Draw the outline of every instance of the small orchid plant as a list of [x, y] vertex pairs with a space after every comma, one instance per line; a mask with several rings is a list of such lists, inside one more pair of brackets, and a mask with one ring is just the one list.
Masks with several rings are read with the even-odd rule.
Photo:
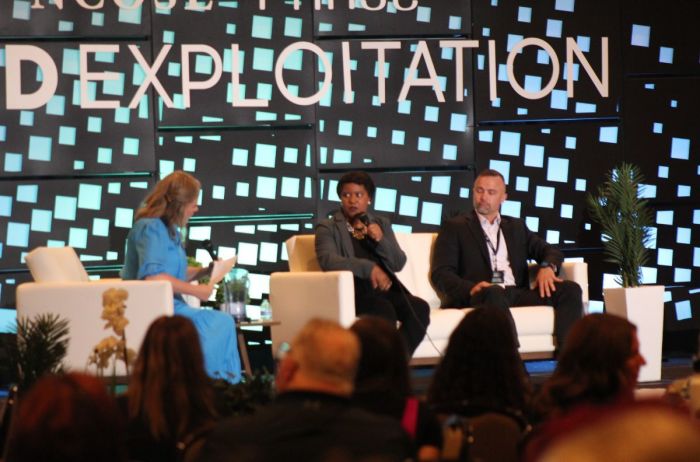
[[88, 365], [95, 365], [99, 375], [104, 375], [105, 369], [112, 365], [112, 374], [116, 376], [116, 364], [119, 360], [124, 362], [127, 376], [129, 375], [129, 367], [134, 361], [137, 353], [132, 349], [127, 347], [125, 329], [129, 322], [125, 315], [126, 306], [125, 301], [128, 297], [128, 292], [123, 289], [110, 288], [103, 293], [103, 307], [101, 319], [107, 321], [103, 329], [112, 329], [115, 335], [111, 335], [103, 339], [94, 347], [93, 352], [88, 359]]

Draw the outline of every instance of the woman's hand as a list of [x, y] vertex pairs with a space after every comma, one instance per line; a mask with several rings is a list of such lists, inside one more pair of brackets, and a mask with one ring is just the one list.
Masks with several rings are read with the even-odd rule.
[[370, 223], [366, 228], [366, 235], [370, 238], [376, 242], [379, 242], [383, 237], [383, 232], [381, 226], [376, 223]]
[[386, 291], [390, 289], [392, 282], [386, 272], [379, 266], [375, 265], [372, 269], [370, 276], [370, 280], [373, 288], [378, 289], [382, 291]]
[[178, 293], [191, 295], [203, 301], [207, 301], [211, 295], [211, 294], [214, 289], [214, 283], [210, 282], [206, 284], [193, 284], [189, 282], [183, 281], [166, 273], [162, 273], [154, 275], [146, 276], [144, 280], [165, 280], [171, 283], [174, 293]]
[[[380, 225], [376, 223], [368, 223], [366, 226], [363, 221], [359, 219], [359, 215], [352, 220], [351, 225], [353, 228], [353, 235], [357, 238], [361, 239], [367, 237], [371, 239], [376, 242], [379, 242], [383, 237], [383, 231]], [[363, 214], [365, 217], [367, 216]]]
[[211, 294], [214, 289], [214, 286], [211, 282], [206, 284], [190, 284], [194, 288], [190, 294], [202, 301], [206, 301], [210, 299]]

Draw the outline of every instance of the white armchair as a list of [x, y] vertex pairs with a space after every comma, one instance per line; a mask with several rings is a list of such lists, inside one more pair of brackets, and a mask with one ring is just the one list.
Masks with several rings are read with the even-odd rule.
[[[173, 314], [173, 294], [171, 284], [166, 281], [138, 281], [115, 279], [90, 280], [75, 251], [70, 247], [52, 248], [40, 247], [27, 254], [26, 261], [35, 282], [21, 284], [17, 289], [17, 318], [33, 317], [39, 314], [54, 313], [68, 320], [70, 328], [68, 349], [64, 364], [68, 369], [83, 370], [87, 368], [87, 360], [98, 342], [113, 333], [104, 329], [105, 321], [101, 319], [102, 307], [102, 294], [109, 288], [125, 289], [128, 293], [125, 316], [130, 321], [125, 330], [128, 347], [138, 351], [150, 323], [159, 316]], [[120, 361], [116, 374], [123, 375], [125, 371]]]
[[[273, 272], [270, 281], [270, 297], [275, 319], [282, 323], [272, 330], [273, 349], [281, 343], [290, 340], [311, 317], [321, 317], [335, 320], [345, 326], [351, 325], [355, 319], [353, 274], [348, 271], [336, 271], [322, 272], [317, 262], [313, 235], [296, 235], [286, 241], [290, 272]], [[397, 276], [411, 293], [426, 300], [431, 308], [428, 335], [432, 342], [426, 337], [414, 352], [413, 364], [436, 362], [444, 351], [452, 331], [471, 308], [457, 308], [441, 309], [439, 299], [429, 280], [431, 255], [436, 233], [396, 233], [398, 243], [407, 255], [407, 264]], [[550, 357], [554, 350], [554, 312], [551, 306], [516, 307], [512, 312], [518, 333], [521, 355], [526, 358]], [[583, 262], [564, 262], [560, 276], [578, 283], [582, 287], [584, 307], [588, 304], [588, 287], [587, 264]]]

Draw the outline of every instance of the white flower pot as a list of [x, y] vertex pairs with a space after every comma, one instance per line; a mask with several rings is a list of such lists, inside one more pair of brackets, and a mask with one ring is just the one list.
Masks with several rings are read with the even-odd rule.
[[625, 318], [637, 326], [637, 333], [640, 344], [640, 351], [646, 360], [647, 364], [641, 368], [639, 375], [639, 382], [660, 381], [661, 376], [662, 347], [664, 312], [664, 286], [656, 285], [630, 288], [614, 288], [604, 289], [605, 311]]

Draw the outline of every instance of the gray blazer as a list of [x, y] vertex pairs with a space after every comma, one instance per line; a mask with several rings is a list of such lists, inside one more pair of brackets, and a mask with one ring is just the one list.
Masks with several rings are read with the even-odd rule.
[[[338, 209], [331, 218], [322, 221], [315, 227], [315, 249], [320, 267], [325, 271], [348, 270], [353, 272], [354, 276], [364, 279], [369, 279], [373, 267], [375, 263], [368, 259], [355, 257], [354, 250], [350, 235], [347, 230], [345, 215]], [[406, 256], [399, 246], [388, 219], [367, 212], [370, 222], [379, 224], [383, 232], [383, 237], [376, 247], [377, 254], [381, 257], [384, 264], [393, 272], [401, 271], [406, 262]]]

